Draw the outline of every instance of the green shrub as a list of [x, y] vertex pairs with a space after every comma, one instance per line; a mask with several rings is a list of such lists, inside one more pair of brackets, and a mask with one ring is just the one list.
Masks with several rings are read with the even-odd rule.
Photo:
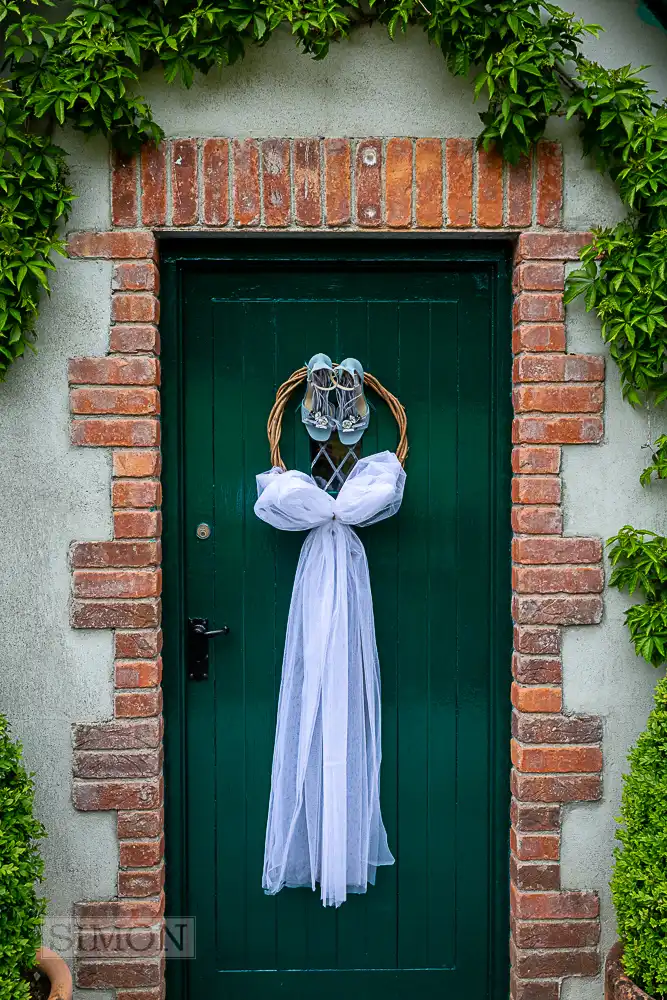
[[29, 994], [28, 983], [23, 977], [25, 972], [34, 965], [35, 952], [38, 947], [45, 903], [36, 894], [36, 884], [43, 878], [43, 862], [34, 842], [45, 835], [44, 826], [33, 817], [34, 788], [32, 780], [23, 767], [21, 746], [10, 738], [6, 719], [0, 715], [0, 1000], [27, 1000]]
[[620, 937], [624, 945], [623, 966], [627, 974], [635, 983], [654, 996], [667, 995], [667, 678], [662, 678], [656, 686], [655, 706], [649, 717], [647, 728], [640, 736], [629, 757], [630, 771], [625, 777], [619, 830], [616, 835], [623, 848], [617, 848], [611, 887]]

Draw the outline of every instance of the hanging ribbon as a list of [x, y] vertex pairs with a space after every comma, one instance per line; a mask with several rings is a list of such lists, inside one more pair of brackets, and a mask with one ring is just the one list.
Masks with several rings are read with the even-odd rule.
[[368, 564], [363, 544], [350, 525], [367, 526], [395, 514], [401, 504], [405, 480], [404, 471], [394, 453], [384, 452], [359, 460], [335, 499], [319, 487], [309, 475], [275, 468], [257, 477], [258, 497], [254, 510], [258, 517], [280, 530], [310, 530], [301, 550], [290, 605], [281, 680], [262, 886], [271, 895], [286, 887], [320, 886], [323, 905], [339, 906], [349, 893], [363, 893], [375, 880], [376, 867], [393, 863], [381, 815], [379, 792], [381, 737], [380, 677]]

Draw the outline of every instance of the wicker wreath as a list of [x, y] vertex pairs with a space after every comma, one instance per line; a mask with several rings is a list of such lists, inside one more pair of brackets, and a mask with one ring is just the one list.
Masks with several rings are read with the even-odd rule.
[[[280, 453], [280, 443], [283, 415], [289, 399], [293, 391], [307, 379], [307, 367], [302, 367], [295, 371], [278, 389], [275, 402], [268, 419], [267, 428], [272, 466], [286, 468]], [[396, 453], [399, 462], [404, 466], [408, 451], [407, 428], [407, 419], [405, 409], [398, 399], [383, 386], [378, 379], [368, 372], [364, 372], [365, 384], [386, 402], [398, 425], [399, 437]]]

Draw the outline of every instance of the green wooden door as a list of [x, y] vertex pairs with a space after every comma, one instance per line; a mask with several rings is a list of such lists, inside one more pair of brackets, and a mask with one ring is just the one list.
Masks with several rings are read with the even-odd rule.
[[[506, 994], [506, 880], [509, 569], [508, 532], [509, 392], [505, 262], [502, 254], [427, 254], [423, 244], [288, 244], [251, 244], [204, 258], [168, 251], [165, 271], [166, 637], [167, 764], [169, 911], [196, 918], [196, 960], [170, 964], [171, 990], [197, 1000], [207, 996], [249, 1000], [280, 998], [484, 998]], [[404, 504], [398, 516], [361, 532], [370, 563], [382, 677], [383, 731], [382, 809], [396, 866], [378, 869], [377, 884], [336, 911], [322, 908], [317, 892], [285, 889], [275, 898], [261, 892], [262, 860], [284, 630], [295, 567], [303, 536], [274, 530], [254, 517], [255, 474], [269, 467], [266, 420], [278, 384], [320, 349], [336, 359], [356, 355], [407, 407], [410, 448]], [[212, 627], [228, 624], [231, 634], [212, 642], [209, 680], [185, 681], [182, 623], [188, 616], [208, 618]], [[285, 420], [282, 449], [288, 467], [310, 468], [309, 439], [300, 424], [296, 396]], [[373, 398], [375, 408], [363, 452], [396, 447], [396, 427], [384, 404]], [[197, 538], [200, 523], [211, 525], [210, 538]]]

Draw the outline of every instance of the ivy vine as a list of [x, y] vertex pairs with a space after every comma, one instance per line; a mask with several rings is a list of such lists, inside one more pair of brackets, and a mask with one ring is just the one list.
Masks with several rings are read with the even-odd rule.
[[[581, 294], [600, 318], [602, 335], [620, 371], [623, 394], [631, 405], [660, 406], [667, 398], [667, 108], [653, 100], [653, 92], [632, 66], [609, 70], [583, 56], [582, 42], [602, 30], [543, 0], [368, 0], [249, 0], [80, 0], [60, 19], [53, 0], [0, 0], [0, 28], [4, 57], [0, 89], [0, 380], [33, 343], [40, 292], [48, 289], [53, 253], [63, 253], [60, 232], [74, 197], [68, 185], [66, 154], [52, 140], [56, 126], [65, 124], [84, 133], [105, 135], [120, 150], [132, 152], [164, 135], [138, 90], [141, 73], [161, 65], [166, 79], [191, 86], [197, 74], [235, 63], [249, 45], [265, 45], [277, 29], [287, 26], [304, 52], [319, 60], [326, 56], [330, 46], [371, 21], [385, 25], [390, 36], [418, 25], [441, 50], [452, 74], [474, 77], [474, 96], [486, 100], [479, 143], [486, 149], [495, 146], [510, 163], [529, 153], [553, 115], [576, 119], [586, 153], [612, 178], [628, 211], [627, 219], [614, 227], [595, 231], [592, 244], [582, 251], [582, 266], [568, 278], [566, 302]], [[648, 589], [640, 572], [636, 584], [646, 597], [644, 620], [633, 607], [627, 620], [638, 653], [654, 663], [666, 660], [661, 637], [667, 620], [667, 592]], [[667, 543], [639, 532], [636, 537], [621, 532], [613, 542], [612, 558], [630, 567], [640, 551], [667, 560]], [[651, 464], [642, 475], [642, 484], [667, 477], [667, 434], [656, 440]], [[619, 570], [612, 576], [611, 585], [628, 588], [628, 576]]]

